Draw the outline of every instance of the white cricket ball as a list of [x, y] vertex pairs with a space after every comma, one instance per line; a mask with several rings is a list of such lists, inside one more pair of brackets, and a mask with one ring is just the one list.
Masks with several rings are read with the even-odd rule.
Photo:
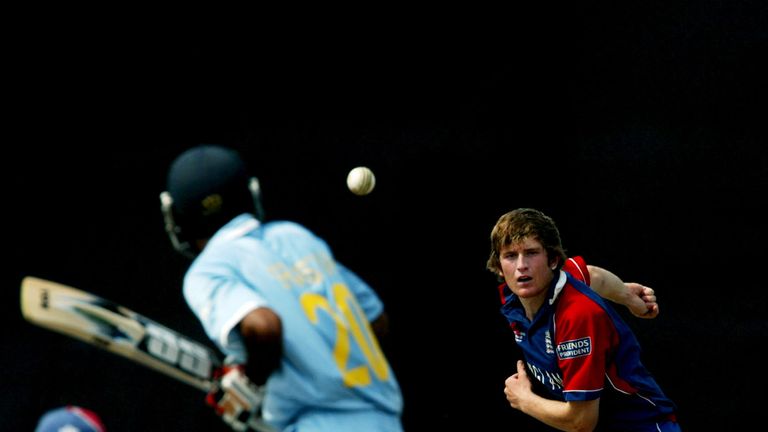
[[374, 189], [376, 181], [373, 172], [367, 167], [363, 166], [359, 166], [352, 169], [347, 176], [347, 185], [350, 191], [355, 194], [360, 196], [369, 194]]

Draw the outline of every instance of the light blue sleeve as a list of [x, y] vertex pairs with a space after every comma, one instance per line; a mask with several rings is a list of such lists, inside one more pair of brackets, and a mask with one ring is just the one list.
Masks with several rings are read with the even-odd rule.
[[251, 311], [268, 303], [264, 298], [241, 282], [239, 278], [222, 276], [221, 271], [215, 276], [209, 276], [204, 269], [192, 267], [184, 279], [184, 295], [193, 312], [198, 316], [208, 336], [215, 342], [219, 349], [236, 362], [244, 362], [246, 358], [245, 349], [238, 331], [233, 331], [244, 317]]

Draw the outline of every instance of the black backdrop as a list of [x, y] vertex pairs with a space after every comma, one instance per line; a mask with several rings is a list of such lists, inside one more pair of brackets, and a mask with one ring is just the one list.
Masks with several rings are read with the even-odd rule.
[[[18, 108], [8, 117], [15, 133], [4, 161], [3, 225], [7, 240], [3, 276], [0, 430], [31, 430], [39, 414], [53, 406], [74, 402], [100, 412], [111, 431], [164, 430], [225, 430], [195, 390], [118, 357], [23, 322], [18, 306], [18, 284], [25, 274], [48, 278], [102, 295], [201, 340], [206, 338], [179, 293], [185, 261], [172, 251], [163, 230], [158, 198], [168, 164], [179, 151], [199, 143], [221, 143], [240, 149], [261, 179], [268, 218], [297, 220], [328, 240], [338, 257], [369, 281], [385, 300], [392, 322], [391, 337], [383, 342], [406, 396], [404, 419], [407, 430], [534, 430], [538, 425], [508, 407], [502, 392], [504, 378], [513, 372], [517, 352], [498, 310], [494, 278], [484, 270], [490, 229], [499, 215], [517, 206], [538, 207], [555, 218], [569, 252], [657, 289], [662, 313], [656, 320], [627, 319], [644, 346], [644, 361], [679, 407], [682, 425], [690, 430], [757, 421], [763, 393], [757, 350], [766, 344], [764, 271], [766, 165], [766, 8], [758, 2], [700, 2], [694, 6], [653, 5], [585, 8], [554, 23], [543, 18], [525, 31], [515, 25], [471, 33], [454, 26], [410, 34], [410, 40], [397, 42], [381, 35], [362, 41], [348, 34], [287, 40], [280, 49], [256, 36], [218, 41], [195, 36], [187, 43], [120, 43], [105, 55], [68, 39], [52, 39], [19, 56]], [[361, 198], [346, 191], [345, 174], [356, 165], [369, 165], [377, 174], [376, 190]]]

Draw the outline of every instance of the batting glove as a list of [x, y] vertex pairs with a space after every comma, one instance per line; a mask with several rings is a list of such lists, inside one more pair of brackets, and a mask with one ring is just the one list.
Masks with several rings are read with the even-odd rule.
[[266, 432], [274, 431], [261, 419], [261, 408], [265, 390], [263, 386], [257, 386], [248, 379], [244, 372], [242, 365], [227, 365], [218, 369], [214, 374], [214, 386], [207, 396], [206, 401], [224, 421], [234, 430], [240, 432], [250, 430]]

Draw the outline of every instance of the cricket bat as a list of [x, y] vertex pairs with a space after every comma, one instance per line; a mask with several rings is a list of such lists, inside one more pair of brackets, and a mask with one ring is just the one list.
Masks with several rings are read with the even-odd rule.
[[[165, 326], [127, 308], [95, 295], [66, 285], [28, 275], [21, 282], [21, 307], [24, 318], [34, 324], [75, 338], [135, 361], [206, 392], [211, 392], [214, 388], [213, 374], [223, 364], [215, 351]], [[251, 430], [262, 432], [276, 432], [262, 419], [247, 415], [243, 420], [229, 426], [240, 431]], [[241, 411], [234, 411], [233, 404], [224, 404], [225, 417], [239, 415]], [[250, 399], [250, 406], [255, 406], [256, 402]], [[227, 382], [222, 384], [227, 389]]]
[[37, 325], [89, 343], [116, 354], [135, 361], [206, 392], [211, 391], [213, 384], [213, 373], [221, 364], [217, 352], [171, 329], [120, 305], [87, 292], [62, 284], [39, 278], [28, 276], [21, 281], [21, 309], [26, 320]]

